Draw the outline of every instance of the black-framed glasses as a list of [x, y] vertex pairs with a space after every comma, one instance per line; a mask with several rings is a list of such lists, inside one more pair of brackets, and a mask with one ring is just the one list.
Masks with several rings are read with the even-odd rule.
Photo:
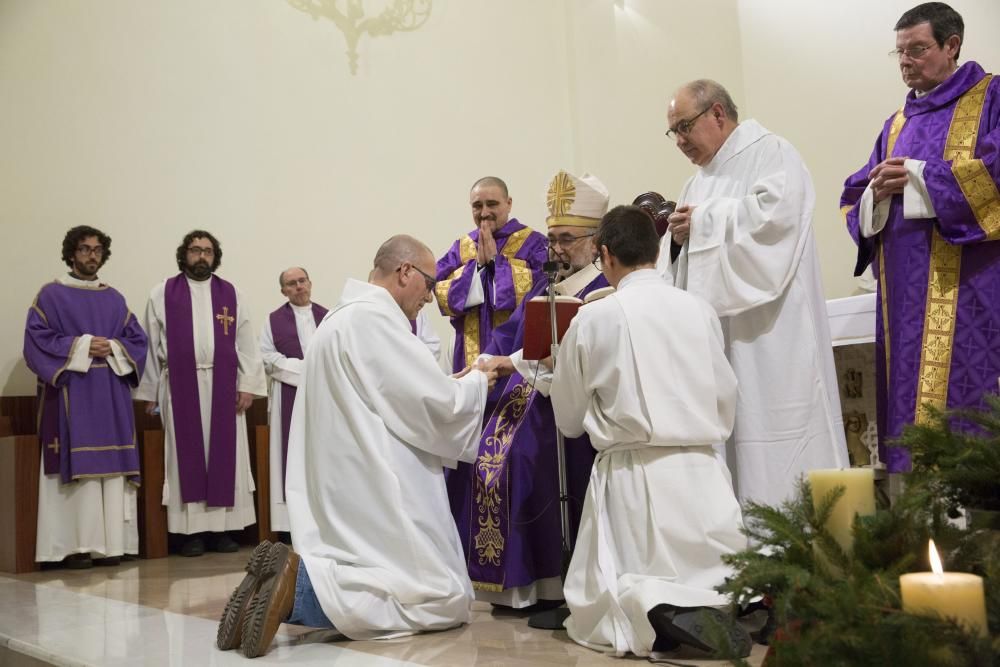
[[669, 128], [665, 133], [668, 138], [674, 139], [678, 136], [687, 136], [692, 130], [698, 119], [711, 109], [711, 104], [696, 115], [688, 119], [682, 120], [672, 127]]
[[192, 246], [187, 248], [187, 253], [191, 255], [198, 256], [203, 256], [210, 257], [214, 256], [215, 252], [214, 248], [208, 247], [202, 247]]
[[596, 232], [576, 236], [566, 233], [554, 238], [550, 237], [548, 241], [549, 248], [553, 248], [557, 245], [563, 248], [567, 248], [571, 246], [581, 239], [588, 238], [595, 236]]
[[101, 258], [104, 254], [104, 247], [99, 245], [98, 246], [80, 245], [76, 249], [76, 253], [83, 255], [91, 255]]
[[[426, 288], [428, 292], [433, 292], [438, 281], [435, 277], [430, 275], [423, 271], [418, 267], [412, 264], [408, 265], [422, 275], [425, 281]], [[402, 271], [404, 265], [402, 265], [395, 270], [398, 271]]]
[[592, 261], [592, 263], [597, 270], [603, 272], [603, 261], [600, 253], [597, 253]]
[[888, 52], [889, 57], [900, 59], [905, 55], [907, 57], [912, 60], [917, 60], [923, 57], [927, 51], [931, 50], [937, 44], [933, 44], [926, 46], [915, 46], [904, 49], [900, 49], [898, 48]]

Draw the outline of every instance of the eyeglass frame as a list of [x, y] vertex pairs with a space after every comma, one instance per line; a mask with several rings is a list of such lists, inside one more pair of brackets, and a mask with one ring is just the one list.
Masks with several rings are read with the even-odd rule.
[[691, 118], [682, 120], [677, 123], [666, 131], [665, 136], [669, 139], [673, 140], [679, 136], [687, 137], [693, 129], [698, 119], [714, 107], [714, 102]]
[[105, 252], [104, 246], [100, 245], [96, 246], [82, 245], [78, 245], [75, 251], [78, 254], [89, 256], [95, 256], [99, 258], [103, 257]]
[[205, 248], [194, 246], [190, 246], [186, 248], [186, 254], [193, 255], [211, 257], [215, 257], [215, 251], [214, 247]]
[[573, 236], [566, 233], [565, 237], [561, 236], [554, 239], [548, 239], [548, 246], [553, 249], [556, 245], [564, 249], [570, 247], [581, 239], [588, 238], [595, 236], [597, 232], [596, 231], [591, 233], [578, 236]]
[[[927, 52], [936, 46], [941, 47], [936, 42], [926, 46], [919, 46], [909, 47], [906, 49], [894, 49], [888, 53], [888, 57], [895, 57], [900, 60], [904, 55], [911, 60], [920, 60], [925, 56]], [[911, 51], [919, 50], [919, 54], [913, 55]]]
[[603, 261], [600, 249], [598, 251], [595, 255], [591, 263], [597, 270], [603, 273]]
[[432, 293], [436, 288], [438, 281], [435, 277], [428, 274], [412, 263], [407, 262], [399, 266], [396, 270], [398, 272], [402, 272], [403, 267], [407, 265], [416, 270], [424, 279], [428, 293]]

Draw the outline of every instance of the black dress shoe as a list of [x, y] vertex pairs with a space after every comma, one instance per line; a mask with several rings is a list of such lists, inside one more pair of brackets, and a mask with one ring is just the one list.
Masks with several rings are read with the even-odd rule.
[[705, 653], [704, 657], [710, 659], [730, 659], [745, 658], [750, 654], [753, 642], [748, 632], [734, 621], [732, 616], [718, 609], [707, 607], [685, 608], [661, 603], [646, 614], [657, 636], [657, 641], [667, 645], [676, 643], [692, 647]]
[[112, 556], [114, 557], [95, 558], [93, 561], [94, 565], [101, 566], [115, 566], [120, 565], [122, 558], [119, 556]]
[[233, 553], [239, 551], [239, 544], [226, 533], [217, 533], [209, 537], [211, 550], [220, 553]]
[[180, 555], [186, 557], [195, 557], [203, 555], [205, 552], [205, 542], [199, 537], [195, 537], [184, 542], [179, 551]]
[[82, 553], [72, 554], [64, 558], [62, 564], [69, 569], [90, 569], [93, 565], [93, 561], [89, 552], [87, 553]]

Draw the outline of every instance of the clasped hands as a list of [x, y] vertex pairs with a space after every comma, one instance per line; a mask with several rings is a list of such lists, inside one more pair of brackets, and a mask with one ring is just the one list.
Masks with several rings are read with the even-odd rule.
[[89, 352], [89, 357], [106, 358], [112, 354], [112, 350], [109, 339], [99, 336], [93, 336], [90, 341]]
[[667, 230], [676, 245], [682, 245], [689, 238], [690, 232], [691, 217], [695, 206], [686, 204], [679, 207], [667, 217], [668, 225]]
[[904, 164], [906, 157], [893, 157], [885, 160], [876, 166], [868, 175], [876, 203], [896, 194], [902, 194], [904, 188], [907, 184], [909, 176]]
[[477, 264], [481, 267], [487, 266], [490, 262], [494, 261], [497, 251], [496, 241], [493, 236], [493, 231], [489, 220], [484, 220], [479, 226], [479, 239], [477, 245]]

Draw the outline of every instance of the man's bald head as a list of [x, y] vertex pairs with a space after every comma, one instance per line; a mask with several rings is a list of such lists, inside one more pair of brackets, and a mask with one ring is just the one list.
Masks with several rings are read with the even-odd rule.
[[667, 114], [668, 136], [674, 139], [678, 148], [696, 165], [703, 167], [709, 163], [738, 125], [738, 112], [735, 104], [726, 89], [716, 82], [708, 79], [700, 79], [688, 83], [678, 89], [670, 103]]
[[382, 244], [376, 254], [369, 282], [386, 289], [409, 320], [414, 321], [424, 304], [433, 302], [436, 267], [433, 252], [423, 243], [410, 235], [395, 235]]
[[425, 260], [429, 258], [431, 263], [435, 263], [432, 251], [423, 243], [410, 235], [400, 234], [392, 237], [383, 243], [379, 248], [373, 262], [373, 271], [375, 277], [388, 275], [395, 271], [401, 265], [405, 262], [414, 265], [422, 266]]
[[727, 118], [735, 124], [739, 123], [737, 107], [727, 90], [719, 83], [710, 79], [699, 79], [683, 85], [675, 94], [675, 98], [682, 93], [687, 93], [692, 97], [699, 108], [707, 108], [719, 103]]

